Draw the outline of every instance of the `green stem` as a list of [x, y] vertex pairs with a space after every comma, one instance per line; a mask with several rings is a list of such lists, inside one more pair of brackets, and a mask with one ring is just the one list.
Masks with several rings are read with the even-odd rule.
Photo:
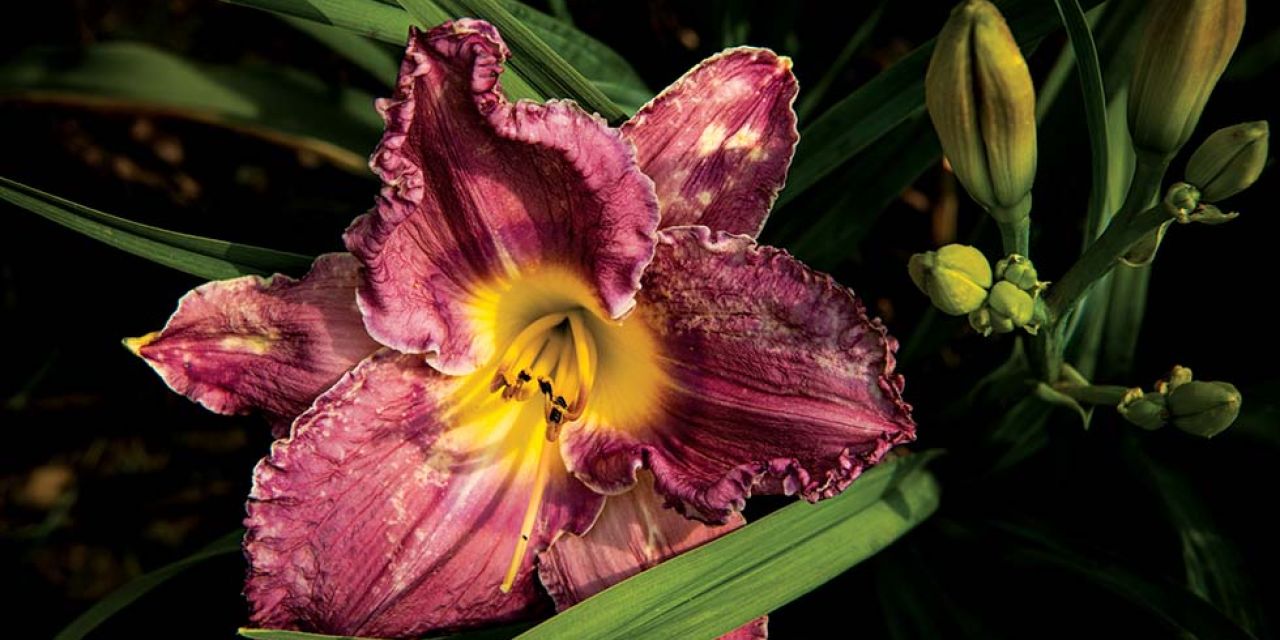
[[1046, 300], [1046, 325], [1037, 338], [1032, 359], [1043, 380], [1053, 383], [1060, 379], [1066, 342], [1066, 320], [1090, 288], [1112, 270], [1119, 259], [1134, 243], [1170, 218], [1161, 206], [1152, 207], [1158, 196], [1171, 157], [1138, 152], [1135, 159], [1134, 174], [1123, 204], [1103, 232], [1059, 281], [1050, 288]]
[[1115, 406], [1119, 404], [1129, 389], [1125, 387], [1116, 385], [1090, 385], [1086, 386], [1065, 386], [1055, 387], [1055, 390], [1074, 399], [1078, 402], [1094, 405]]
[[999, 222], [998, 226], [1002, 237], [1002, 244], [1005, 255], [1016, 253], [1025, 257], [1029, 257], [1029, 244], [1030, 222], [1029, 217], [1024, 217], [1016, 222], [1011, 223]]

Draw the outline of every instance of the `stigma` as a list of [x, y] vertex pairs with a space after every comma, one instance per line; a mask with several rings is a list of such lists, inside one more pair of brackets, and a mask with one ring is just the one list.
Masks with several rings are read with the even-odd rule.
[[545, 423], [545, 434], [548, 441], [556, 441], [562, 426], [577, 420], [584, 414], [596, 378], [598, 359], [597, 346], [581, 310], [546, 314], [530, 323], [511, 341], [498, 361], [490, 386], [490, 392], [499, 393], [504, 400], [522, 402], [533, 400], [542, 401]]

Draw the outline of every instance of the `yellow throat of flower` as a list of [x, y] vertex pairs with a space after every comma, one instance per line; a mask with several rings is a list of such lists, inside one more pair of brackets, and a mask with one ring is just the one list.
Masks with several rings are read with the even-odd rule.
[[[534, 533], [550, 476], [560, 457], [556, 444], [563, 429], [581, 421], [621, 428], [648, 422], [665, 379], [657, 348], [645, 322], [635, 313], [621, 323], [606, 317], [595, 298], [594, 290], [568, 269], [545, 268], [499, 282], [477, 293], [471, 315], [481, 339], [492, 340], [494, 359], [471, 378], [456, 402], [457, 422], [477, 425], [476, 439], [499, 438], [508, 463], [518, 466], [520, 482], [532, 482], [528, 503], [501, 590], [509, 593], [518, 577]], [[505, 434], [485, 433], [484, 424], [508, 426]], [[528, 403], [540, 403], [541, 412], [536, 414]]]

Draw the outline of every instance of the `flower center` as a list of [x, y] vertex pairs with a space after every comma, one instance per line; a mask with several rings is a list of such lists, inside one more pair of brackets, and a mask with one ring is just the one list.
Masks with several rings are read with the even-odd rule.
[[509, 593], [521, 566], [541, 507], [553, 457], [546, 444], [557, 440], [561, 426], [582, 417], [596, 379], [599, 361], [596, 343], [580, 310], [544, 314], [520, 331], [506, 348], [498, 363], [489, 387], [491, 393], [500, 393], [503, 400], [523, 402], [540, 397], [545, 421], [545, 438], [533, 437], [528, 454], [537, 458], [537, 469], [532, 492], [524, 515], [520, 533], [501, 590]]
[[504, 400], [527, 401], [537, 396], [542, 400], [546, 425], [546, 440], [554, 442], [562, 425], [582, 417], [595, 381], [599, 358], [595, 341], [580, 310], [545, 314], [528, 325], [512, 340], [499, 360], [490, 387], [490, 392], [500, 392]]

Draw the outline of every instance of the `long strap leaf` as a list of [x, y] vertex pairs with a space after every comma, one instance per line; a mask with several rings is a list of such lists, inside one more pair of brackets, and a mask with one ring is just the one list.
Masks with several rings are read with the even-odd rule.
[[216, 557], [239, 552], [244, 532], [241, 528], [219, 538], [194, 554], [139, 577], [128, 583], [98, 602], [61, 631], [54, 640], [80, 640], [105, 621], [146, 594], [170, 579], [195, 565]]
[[793, 600], [878, 552], [928, 517], [938, 506], [939, 488], [924, 466], [931, 455], [915, 455], [878, 465], [858, 480], [842, 495], [818, 504], [795, 503], [739, 530], [628, 579], [563, 612], [518, 637], [524, 640], [571, 637], [580, 640], [626, 637], [679, 638], [716, 637]]
[[276, 272], [299, 274], [305, 271], [313, 260], [308, 256], [176, 232], [131, 221], [78, 204], [0, 176], [0, 199], [109, 245], [160, 264], [206, 279], [223, 279], [249, 274], [267, 275]]

